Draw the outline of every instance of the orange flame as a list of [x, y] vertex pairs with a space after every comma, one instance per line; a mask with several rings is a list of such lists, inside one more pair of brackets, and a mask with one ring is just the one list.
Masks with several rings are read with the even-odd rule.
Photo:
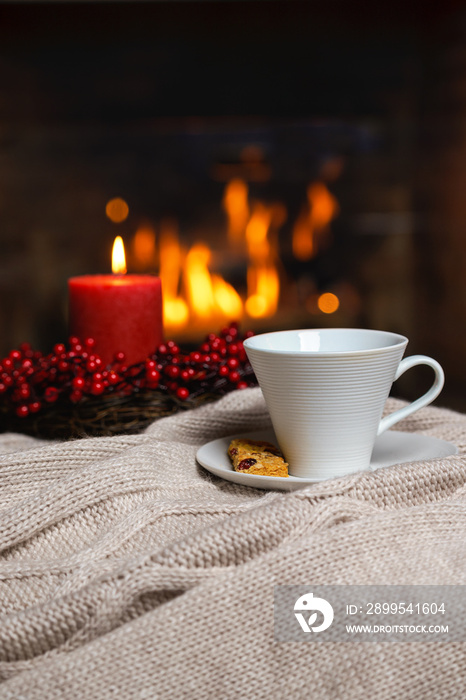
[[124, 246], [121, 236], [117, 236], [114, 241], [112, 252], [112, 272], [115, 274], [126, 274], [127, 270], [126, 266], [126, 262]]
[[[278, 271], [274, 261], [276, 253], [276, 245], [272, 244], [270, 237], [270, 228], [276, 213], [276, 208], [257, 203], [254, 207], [253, 212], [246, 229], [246, 237], [251, 264], [248, 269], [247, 281], [248, 285], [248, 296], [245, 305], [248, 315], [254, 318], [267, 317], [274, 314], [278, 303], [280, 288]], [[280, 217], [284, 212], [280, 211]]]
[[246, 301], [246, 310], [249, 316], [255, 318], [272, 316], [276, 312], [279, 296], [280, 287], [278, 271], [274, 265], [251, 268], [248, 272], [248, 287], [255, 290], [248, 297]]
[[261, 262], [269, 257], [270, 251], [270, 246], [268, 238], [268, 234], [272, 216], [271, 210], [261, 203], [258, 203], [254, 206], [252, 215], [246, 227], [246, 238], [248, 249], [250, 259], [255, 262]]
[[213, 287], [208, 265], [211, 258], [211, 254], [209, 249], [204, 243], [198, 243], [193, 245], [186, 257], [185, 274], [185, 282], [189, 304], [195, 314], [201, 318], [209, 318], [215, 305]]
[[[245, 313], [251, 319], [272, 317], [277, 311], [280, 297], [279, 229], [288, 217], [286, 207], [280, 203], [248, 202], [248, 185], [240, 179], [230, 180], [225, 188], [223, 206], [228, 218], [229, 252], [234, 252], [231, 261], [232, 268], [243, 261], [247, 267], [246, 292], [243, 296], [217, 272], [213, 270], [213, 254], [207, 243], [197, 241], [186, 251], [180, 243], [176, 222], [163, 222], [158, 235], [159, 249], [156, 250], [155, 232], [149, 227], [141, 228], [136, 232], [133, 242], [134, 261], [143, 266], [158, 258], [163, 291], [164, 319], [167, 332], [184, 330], [190, 325], [198, 330], [235, 319], [240, 320]], [[337, 201], [322, 182], [314, 182], [309, 185], [307, 192], [308, 206], [295, 223], [292, 242], [294, 254], [300, 259], [308, 260], [318, 252], [321, 237], [328, 235], [330, 222], [338, 212]], [[312, 312], [333, 313], [340, 303], [336, 295], [328, 293], [308, 300], [308, 305]]]
[[212, 275], [212, 283], [216, 307], [222, 312], [226, 319], [241, 319], [243, 311], [243, 306], [241, 298], [236, 290], [219, 275]]
[[298, 260], [308, 260], [315, 256], [318, 248], [318, 239], [328, 233], [328, 228], [330, 223], [337, 215], [339, 211], [338, 202], [323, 183], [319, 182], [314, 182], [309, 185], [307, 192], [309, 211], [303, 211], [295, 223], [293, 233], [292, 245], [293, 253]]
[[186, 257], [184, 272], [184, 284], [186, 289], [189, 306], [195, 316], [202, 319], [208, 319], [213, 317], [236, 318], [242, 318], [242, 301], [236, 290], [219, 275], [211, 275], [209, 268], [211, 254], [210, 250], [204, 243], [197, 243], [191, 248]]
[[227, 214], [228, 218], [228, 238], [233, 244], [243, 240], [246, 226], [249, 218], [248, 191], [248, 186], [242, 179], [233, 179], [226, 186], [223, 199], [223, 207]]
[[179, 287], [183, 256], [183, 252], [180, 246], [178, 238], [178, 232], [176, 226], [173, 222], [165, 222], [161, 228], [160, 237], [160, 262], [159, 275], [161, 279], [163, 294], [163, 306], [164, 322], [167, 329], [184, 327], [189, 321], [189, 310], [188, 305], [184, 299], [179, 296]]

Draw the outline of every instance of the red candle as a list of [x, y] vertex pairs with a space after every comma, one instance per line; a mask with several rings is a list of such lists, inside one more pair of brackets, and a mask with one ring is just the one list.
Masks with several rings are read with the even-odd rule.
[[[68, 283], [69, 297], [69, 332], [83, 340], [89, 336], [95, 339], [95, 350], [105, 364], [110, 363], [117, 352], [124, 352], [126, 364], [133, 364], [145, 360], [163, 341], [162, 295], [160, 278], [150, 275], [135, 275], [115, 274], [111, 275], [90, 275], [71, 278]], [[119, 269], [113, 261], [113, 269], [125, 270], [124, 258], [123, 265]]]

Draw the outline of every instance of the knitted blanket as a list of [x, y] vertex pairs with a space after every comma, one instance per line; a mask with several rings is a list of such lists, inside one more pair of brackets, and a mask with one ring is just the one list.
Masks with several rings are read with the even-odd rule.
[[[250, 389], [230, 394], [218, 402], [154, 422], [144, 434], [48, 443], [18, 435], [0, 435], [0, 699], [84, 699], [88, 698], [249, 699], [316, 698], [435, 699], [464, 697], [466, 690], [466, 654], [462, 643], [277, 643], [273, 634], [273, 586], [286, 584], [466, 584], [466, 417], [445, 409], [425, 408], [396, 427], [445, 439], [458, 445], [460, 454], [443, 459], [399, 465], [324, 482], [289, 493], [244, 487], [216, 478], [195, 463], [197, 447], [217, 437], [271, 427], [260, 389]], [[390, 398], [386, 409], [393, 410], [399, 403]]]

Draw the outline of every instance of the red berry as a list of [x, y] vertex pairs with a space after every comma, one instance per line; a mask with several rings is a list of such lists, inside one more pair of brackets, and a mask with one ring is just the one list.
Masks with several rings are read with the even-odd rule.
[[179, 387], [176, 392], [177, 397], [182, 400], [186, 400], [189, 396], [189, 390], [184, 387]]
[[160, 344], [158, 348], [158, 353], [162, 355], [164, 355], [168, 353], [168, 349], [167, 345], [163, 344]]
[[47, 402], [51, 403], [55, 402], [58, 398], [59, 393], [57, 388], [52, 386], [50, 386], [46, 388], [44, 393], [44, 397]]
[[85, 345], [90, 348], [94, 347], [95, 343], [95, 339], [91, 337], [89, 337], [85, 339]]
[[151, 382], [158, 382], [160, 379], [160, 373], [155, 369], [150, 369], [146, 371], [146, 378]]
[[21, 352], [18, 350], [12, 350], [11, 352], [10, 350], [9, 356], [11, 360], [16, 361], [21, 359]]
[[29, 404], [29, 411], [32, 413], [37, 413], [41, 408], [42, 407], [40, 402], [39, 401], [35, 401]]
[[120, 375], [113, 371], [110, 371], [108, 374], [108, 381], [111, 385], [115, 384], [119, 382], [121, 378]]
[[29, 413], [29, 407], [26, 405], [21, 405], [16, 408], [16, 413], [19, 417], [23, 418], [27, 416]]
[[116, 362], [119, 363], [125, 362], [124, 361], [126, 357], [124, 352], [117, 352], [114, 357]]
[[74, 378], [73, 379], [71, 383], [73, 388], [74, 389], [82, 389], [85, 385], [85, 381], [83, 377], [79, 376]]
[[82, 398], [83, 395], [81, 390], [75, 390], [70, 393], [70, 400], [74, 403], [75, 403], [79, 402]]
[[227, 366], [226, 365], [222, 365], [218, 370], [218, 372], [219, 376], [224, 377], [228, 376], [229, 374], [229, 370]]
[[180, 374], [180, 368], [176, 365], [171, 364], [173, 365], [168, 365], [165, 370], [165, 372], [169, 377], [173, 379], [177, 378]]
[[230, 355], [237, 355], [239, 351], [238, 345], [233, 343], [229, 346], [228, 351]]
[[248, 388], [248, 384], [244, 381], [241, 381], [237, 383], [236, 387], [239, 391], [240, 390]]
[[227, 364], [231, 369], [235, 369], [239, 367], [239, 360], [233, 357], [227, 360]]
[[66, 349], [64, 344], [55, 344], [53, 348], [53, 352], [57, 355], [59, 355], [65, 352]]
[[238, 371], [233, 371], [231, 372], [230, 372], [228, 377], [229, 379], [232, 383], [238, 383], [241, 377]]
[[92, 383], [91, 388], [91, 393], [95, 395], [99, 395], [103, 393], [105, 389], [105, 386], [103, 382], [100, 382], [96, 381]]
[[19, 395], [21, 399], [28, 399], [30, 396], [30, 388], [28, 384], [22, 384], [19, 390]]
[[4, 382], [0, 382], [0, 394], [5, 393], [7, 389], [7, 387]]

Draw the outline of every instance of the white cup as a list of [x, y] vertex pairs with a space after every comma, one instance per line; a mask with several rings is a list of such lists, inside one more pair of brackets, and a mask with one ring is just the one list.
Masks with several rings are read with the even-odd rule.
[[[430, 403], [439, 395], [444, 383], [444, 373], [438, 361], [423, 355], [414, 355], [401, 360], [409, 339], [394, 333], [374, 330], [339, 328], [281, 331], [256, 335], [244, 341], [244, 346], [265, 398], [279, 445], [290, 466], [289, 471], [294, 476], [320, 480], [368, 469], [376, 437], [402, 419]], [[382, 413], [393, 382], [409, 368], [423, 364], [432, 367], [436, 376], [431, 388], [417, 400], [383, 418]]]

